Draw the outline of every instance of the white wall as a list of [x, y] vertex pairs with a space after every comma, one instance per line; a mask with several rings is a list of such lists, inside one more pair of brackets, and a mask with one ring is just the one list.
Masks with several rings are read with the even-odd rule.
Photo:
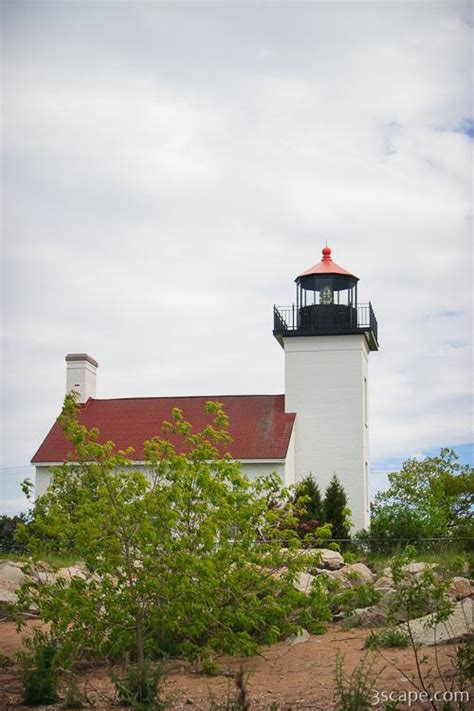
[[368, 483], [366, 473], [369, 460], [368, 414], [364, 413], [364, 378], [368, 378], [368, 347], [364, 334], [355, 334], [342, 336], [284, 337], [285, 363], [285, 411], [297, 413], [295, 428], [295, 463], [296, 479], [301, 480], [310, 473], [317, 479], [323, 493], [335, 471], [346, 491], [356, 530], [366, 527], [369, 521]]
[[36, 471], [34, 497], [36, 499], [43, 494], [44, 494], [50, 482], [52, 476], [48, 465], [36, 465]]
[[[252, 480], [258, 477], [270, 474], [275, 472], [282, 480], [284, 486], [286, 486], [293, 482], [294, 478], [294, 473], [290, 467], [288, 471], [289, 482], [285, 470], [285, 461], [280, 460], [270, 461], [262, 460], [264, 461], [255, 460], [253, 461], [246, 461], [242, 462], [242, 469], [248, 478]], [[58, 462], [44, 465], [36, 465], [35, 499], [44, 494], [51, 480], [50, 466], [59, 466]], [[144, 466], [137, 462], [137, 468], [143, 470]], [[289, 451], [295, 447], [291, 445], [292, 437], [290, 441]]]

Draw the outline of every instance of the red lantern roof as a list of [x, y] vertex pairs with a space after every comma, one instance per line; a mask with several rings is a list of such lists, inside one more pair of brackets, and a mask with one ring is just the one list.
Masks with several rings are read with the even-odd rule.
[[325, 246], [322, 250], [322, 260], [298, 276], [298, 279], [305, 276], [321, 274], [325, 274], [329, 275], [333, 274], [349, 276], [357, 280], [359, 278], [349, 272], [339, 265], [332, 261], [331, 254], [331, 248]]

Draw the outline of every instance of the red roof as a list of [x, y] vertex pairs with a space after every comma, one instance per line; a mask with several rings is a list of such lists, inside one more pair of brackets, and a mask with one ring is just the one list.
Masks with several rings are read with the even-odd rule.
[[[295, 413], [284, 413], [284, 395], [236, 395], [238, 396], [133, 398], [104, 400], [91, 398], [79, 409], [79, 423], [89, 428], [96, 427], [100, 430], [99, 442], [113, 441], [118, 449], [134, 448], [133, 460], [143, 461], [143, 442], [156, 435], [162, 435], [161, 427], [164, 420], [171, 420], [171, 409], [176, 407], [182, 410], [187, 421], [191, 422], [196, 432], [212, 421], [212, 414], [205, 413], [204, 406], [209, 400], [221, 402], [230, 422], [229, 431], [233, 439], [228, 448], [235, 460], [256, 459], [285, 459], [295, 417]], [[32, 459], [33, 464], [65, 461], [72, 449], [70, 444], [65, 438], [57, 420]]]
[[332, 261], [331, 254], [331, 249], [328, 247], [324, 247], [322, 251], [323, 256], [320, 262], [311, 267], [301, 274], [300, 274], [298, 278], [309, 275], [318, 274], [340, 274], [353, 277], [353, 278], [357, 279], [357, 277], [349, 272], [339, 265]]

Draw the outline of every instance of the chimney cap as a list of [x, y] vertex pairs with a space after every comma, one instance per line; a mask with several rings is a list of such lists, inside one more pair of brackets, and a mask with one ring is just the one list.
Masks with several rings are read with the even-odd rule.
[[67, 354], [65, 358], [66, 362], [82, 362], [86, 361], [97, 368], [99, 365], [97, 361], [91, 356], [85, 353], [70, 353], [72, 354]]

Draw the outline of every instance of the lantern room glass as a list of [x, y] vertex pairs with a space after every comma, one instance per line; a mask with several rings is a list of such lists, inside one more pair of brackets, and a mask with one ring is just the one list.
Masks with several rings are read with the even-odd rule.
[[353, 327], [357, 325], [357, 278], [351, 275], [329, 274], [311, 274], [297, 278], [296, 296], [298, 319], [298, 328], [312, 330], [316, 328], [330, 332], [344, 326]]

